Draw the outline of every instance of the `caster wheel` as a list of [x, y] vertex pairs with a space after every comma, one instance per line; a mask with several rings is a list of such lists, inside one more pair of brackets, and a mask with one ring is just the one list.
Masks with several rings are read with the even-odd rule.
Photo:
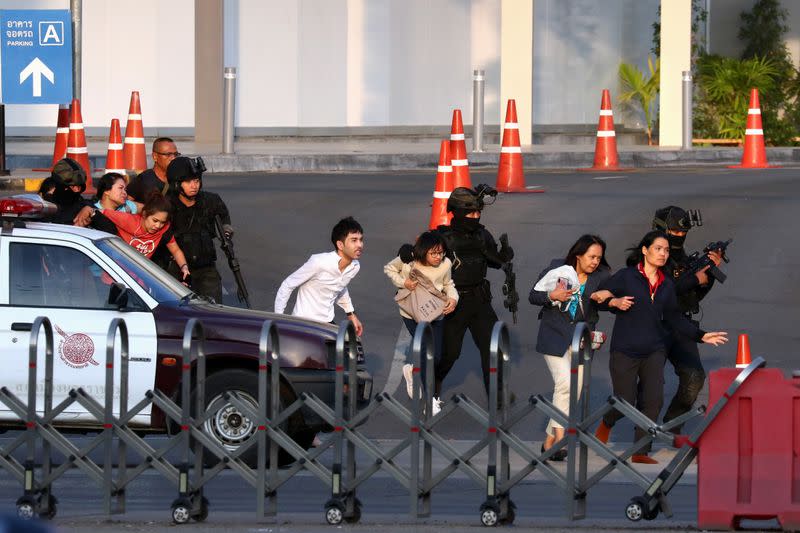
[[515, 519], [515, 511], [513, 507], [509, 507], [508, 511], [505, 517], [501, 519], [500, 519], [499, 523], [502, 525], [512, 525]]
[[16, 505], [16, 509], [17, 515], [20, 519], [25, 520], [32, 520], [36, 515], [36, 504], [35, 500], [31, 497], [27, 496], [23, 496], [17, 500]]
[[631, 521], [635, 522], [640, 521], [645, 516], [646, 503], [643, 497], [635, 497], [630, 501], [625, 510], [625, 514], [627, 518]]
[[344, 521], [347, 523], [354, 524], [359, 522], [361, 517], [361, 509], [360, 505], [355, 505], [352, 515], [344, 517]]
[[191, 516], [190, 510], [191, 510], [190, 506], [184, 503], [179, 503], [172, 506], [172, 516], [174, 523], [179, 524], [184, 524], [188, 522]]
[[339, 503], [327, 505], [325, 511], [325, 516], [326, 522], [330, 525], [340, 525], [344, 518], [344, 509]]
[[204, 497], [202, 497], [201, 502], [199, 514], [194, 517], [195, 521], [201, 522], [205, 521], [208, 517], [209, 511], [209, 501]]
[[[49, 520], [54, 518], [57, 514], [57, 500], [51, 493], [47, 497], [47, 509], [48, 509], [45, 513], [40, 512], [40, 517]], [[44, 508], [44, 494], [39, 499], [39, 505], [40, 509]]]
[[483, 525], [487, 527], [495, 527], [498, 523], [498, 513], [496, 509], [489, 507], [487, 507], [481, 510], [480, 518]]

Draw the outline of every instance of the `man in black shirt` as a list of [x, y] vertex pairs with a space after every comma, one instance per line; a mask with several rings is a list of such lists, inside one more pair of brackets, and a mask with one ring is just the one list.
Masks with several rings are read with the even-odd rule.
[[167, 169], [172, 160], [180, 155], [174, 142], [171, 138], [165, 137], [158, 137], [153, 143], [152, 152], [153, 168], [146, 170], [131, 180], [127, 188], [127, 192], [130, 197], [140, 203], [144, 203], [148, 195], [155, 189], [165, 195], [169, 186], [167, 175]]
[[[668, 206], [656, 211], [653, 221], [653, 229], [659, 229], [666, 232], [670, 246], [669, 257], [662, 271], [674, 281], [679, 310], [697, 327], [700, 322], [693, 317], [700, 312], [700, 302], [713, 287], [714, 279], [709, 277], [704, 270], [693, 274], [686, 272], [689, 260], [684, 245], [687, 233], [699, 219], [690, 215], [686, 210], [676, 206]], [[672, 330], [667, 357], [672, 365], [679, 380], [678, 388], [663, 418], [667, 422], [689, 411], [692, 407], [704, 384], [706, 375], [701, 361], [697, 342], [678, 331]], [[711, 251], [708, 255], [718, 267], [723, 258], [718, 251]], [[681, 426], [672, 429], [676, 433], [680, 432]]]
[[63, 158], [54, 165], [51, 175], [53, 190], [42, 194], [42, 198], [57, 205], [58, 211], [46, 221], [50, 222], [68, 225], [76, 225], [84, 227], [90, 227], [113, 234], [117, 233], [115, 225], [93, 207], [93, 200], [85, 199], [81, 196], [86, 188], [87, 172], [75, 161], [68, 158]]
[[[217, 303], [222, 303], [222, 291], [221, 278], [215, 264], [216, 257], [214, 217], [219, 215], [226, 235], [233, 236], [233, 230], [228, 210], [221, 198], [217, 194], [201, 190], [203, 167], [197, 164], [199, 158], [177, 157], [168, 165], [169, 196], [173, 207], [171, 225], [175, 238], [185, 255], [192, 275], [191, 288], [195, 293], [213, 298]], [[166, 269], [177, 278], [180, 274], [173, 261]]]

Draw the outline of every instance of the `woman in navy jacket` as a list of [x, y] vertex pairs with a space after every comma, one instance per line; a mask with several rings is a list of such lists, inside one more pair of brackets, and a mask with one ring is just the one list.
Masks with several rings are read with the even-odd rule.
[[[678, 307], [673, 281], [661, 271], [669, 255], [669, 243], [666, 234], [658, 229], [645, 234], [637, 247], [632, 249], [627, 261], [627, 267], [618, 271], [601, 286], [601, 290], [594, 296], [605, 303], [616, 316], [611, 339], [610, 371], [614, 394], [637, 406], [650, 420], [657, 421], [663, 402], [663, 371], [666, 358], [667, 334], [662, 323], [692, 339], [717, 346], [728, 341], [725, 332], [704, 332], [682, 315]], [[596, 432], [597, 439], [607, 443], [611, 428], [622, 415], [615, 409], [606, 414]], [[652, 464], [658, 462], [648, 456], [650, 449], [649, 443], [632, 456], [632, 462]], [[635, 440], [642, 438], [645, 432], [636, 426]], [[637, 389], [640, 393], [637, 405]]]
[[[540, 273], [538, 280], [542, 279], [548, 271], [564, 265], [572, 266], [576, 270], [580, 284], [577, 292], [564, 288], [557, 288], [548, 292], [531, 289], [529, 296], [529, 303], [543, 307], [539, 314], [540, 322], [537, 339], [536, 350], [543, 355], [554, 382], [553, 405], [568, 415], [569, 403], [571, 359], [572, 354], [570, 346], [576, 322], [586, 321], [593, 330], [599, 318], [596, 303], [590, 298], [601, 284], [610, 277], [610, 269], [605, 258], [606, 243], [599, 237], [594, 235], [582, 235], [572, 246], [564, 259], [554, 259], [546, 269]], [[546, 437], [541, 450], [547, 450], [564, 437], [564, 428], [551, 418], [546, 429]], [[563, 461], [566, 456], [566, 449], [561, 449], [552, 456], [552, 460]], [[562, 312], [558, 304], [570, 302]], [[578, 383], [581, 383], [582, 365], [579, 369]]]

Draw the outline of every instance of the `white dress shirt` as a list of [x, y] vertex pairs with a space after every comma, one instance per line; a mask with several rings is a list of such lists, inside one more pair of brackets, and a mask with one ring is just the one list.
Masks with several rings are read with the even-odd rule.
[[346, 313], [352, 313], [354, 309], [347, 288], [348, 283], [353, 279], [360, 269], [359, 260], [354, 260], [341, 272], [339, 268], [340, 257], [335, 250], [330, 252], [311, 255], [307, 262], [284, 280], [277, 293], [273, 310], [277, 313], [283, 313], [294, 289], [298, 289], [295, 305], [292, 315], [324, 322], [331, 322], [334, 318], [334, 303], [338, 304]]

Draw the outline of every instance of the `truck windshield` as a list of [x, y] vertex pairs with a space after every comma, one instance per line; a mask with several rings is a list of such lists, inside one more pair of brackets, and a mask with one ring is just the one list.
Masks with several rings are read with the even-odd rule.
[[97, 248], [106, 254], [111, 260], [122, 268], [130, 276], [153, 298], [160, 303], [177, 301], [186, 296], [192, 294], [191, 290], [179, 282], [165, 271], [118, 238], [108, 238], [95, 241]]

